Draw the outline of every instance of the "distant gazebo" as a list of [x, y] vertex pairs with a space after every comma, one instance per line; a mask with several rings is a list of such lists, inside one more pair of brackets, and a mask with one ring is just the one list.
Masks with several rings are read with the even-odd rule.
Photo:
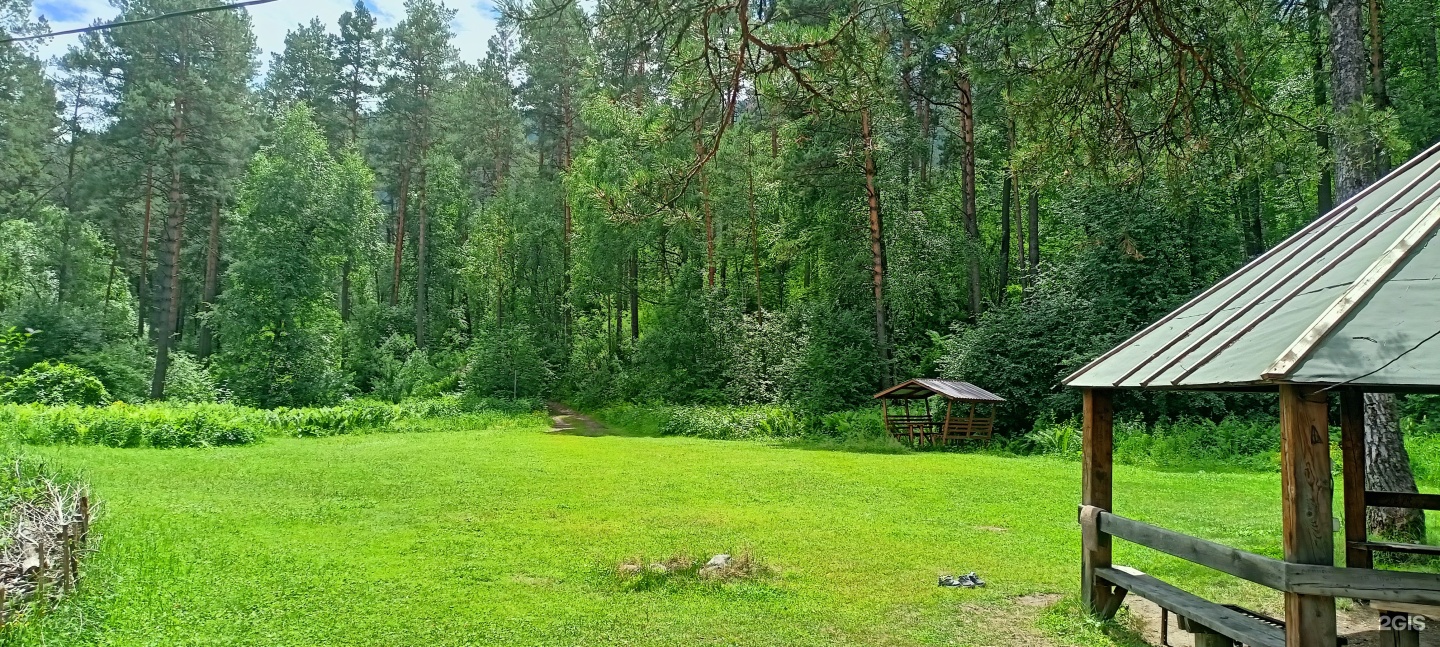
[[[1395, 634], [1396, 645], [1416, 645], [1419, 638], [1395, 617], [1408, 612], [1440, 617], [1440, 575], [1372, 569], [1372, 554], [1378, 551], [1440, 554], [1440, 547], [1369, 541], [1365, 529], [1366, 507], [1403, 507], [1440, 511], [1440, 495], [1366, 491], [1364, 392], [1440, 392], [1440, 260], [1435, 234], [1440, 218], [1440, 154], [1440, 145], [1423, 153], [1066, 379], [1066, 385], [1085, 389], [1082, 507], [1082, 595], [1090, 611], [1104, 618], [1114, 614], [1128, 590], [1184, 618], [1182, 625], [1197, 632], [1197, 645], [1245, 644], [1257, 647], [1333, 647], [1336, 643], [1335, 597], [1368, 600], [1405, 631]], [[1280, 400], [1283, 560], [1272, 559], [1118, 516], [1112, 509], [1112, 392], [1117, 389], [1179, 389], [1277, 392]], [[1284, 622], [1200, 598], [1140, 572], [1111, 564], [1112, 536], [1142, 545], [1284, 592]], [[1331, 394], [1339, 398], [1343, 459], [1345, 567], [1335, 567], [1328, 409]]]
[[[882, 416], [887, 431], [895, 438], [913, 444], [945, 445], [968, 439], [989, 439], [993, 432], [994, 406], [1005, 400], [968, 382], [933, 379], [912, 379], [878, 393], [874, 397], [881, 400]], [[932, 411], [931, 400], [938, 397], [944, 402], [944, 412]], [[890, 401], [899, 401], [903, 407], [903, 413], [891, 412]], [[919, 401], [916, 411], [912, 412], [911, 403]], [[955, 411], [955, 403], [961, 404], [961, 411]]]

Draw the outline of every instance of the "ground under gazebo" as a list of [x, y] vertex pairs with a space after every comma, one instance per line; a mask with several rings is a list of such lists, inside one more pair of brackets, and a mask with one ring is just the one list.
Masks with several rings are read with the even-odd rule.
[[[1372, 569], [1372, 553], [1384, 551], [1440, 554], [1436, 547], [1370, 541], [1365, 530], [1366, 507], [1406, 507], [1440, 511], [1440, 496], [1365, 490], [1365, 392], [1440, 392], [1440, 261], [1440, 245], [1434, 241], [1440, 213], [1440, 147], [1431, 148], [1066, 379], [1065, 384], [1084, 389], [1084, 446], [1081, 521], [1083, 534], [1082, 595], [1093, 614], [1113, 616], [1127, 592], [1146, 597], [1198, 627], [1197, 644], [1324, 647], [1336, 645], [1335, 597], [1366, 600], [1391, 614], [1439, 611], [1440, 575]], [[1111, 504], [1113, 393], [1117, 389], [1276, 391], [1280, 399], [1283, 559], [1275, 560], [1117, 516]], [[1237, 609], [1207, 601], [1147, 575], [1111, 564], [1111, 537], [1118, 537], [1284, 592], [1285, 608], [1283, 627]], [[1345, 521], [1345, 567], [1335, 567], [1328, 409], [1331, 396], [1340, 399]], [[1419, 644], [1413, 630], [1394, 634], [1398, 645]]]

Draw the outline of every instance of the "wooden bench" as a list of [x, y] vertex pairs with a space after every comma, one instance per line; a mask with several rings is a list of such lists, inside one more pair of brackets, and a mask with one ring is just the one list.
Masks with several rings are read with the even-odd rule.
[[990, 417], [980, 418], [968, 418], [954, 417], [947, 420], [935, 420], [925, 415], [890, 415], [885, 422], [889, 433], [898, 440], [905, 440], [929, 444], [950, 444], [965, 440], [989, 440], [993, 434], [993, 421]]
[[973, 439], [991, 439], [993, 432], [993, 420], [989, 417], [972, 417], [963, 418], [959, 417], [952, 417], [941, 423], [941, 442], [947, 444], [955, 441]]
[[[1185, 619], [1184, 627], [1196, 635], [1196, 646], [1227, 644], [1231, 641], [1255, 647], [1285, 647], [1284, 629], [1258, 617], [1199, 597], [1137, 570], [1122, 566], [1096, 568], [1096, 575], [1119, 589], [1144, 597], [1167, 611]], [[1222, 638], [1228, 642], [1222, 643], [1215, 638]]]
[[914, 445], [917, 435], [922, 443], [929, 441], [931, 436], [938, 434], [936, 423], [928, 415], [887, 415], [884, 421], [891, 435], [898, 440], [908, 440]]

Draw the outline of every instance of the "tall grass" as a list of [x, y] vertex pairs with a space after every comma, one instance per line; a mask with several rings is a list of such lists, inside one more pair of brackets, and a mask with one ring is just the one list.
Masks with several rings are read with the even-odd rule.
[[822, 415], [806, 414], [789, 407], [773, 405], [722, 406], [684, 406], [617, 404], [595, 411], [594, 417], [609, 426], [628, 434], [658, 436], [684, 436], [724, 440], [781, 441], [792, 447], [892, 453], [908, 451], [885, 432], [878, 409], [851, 410]]
[[[1268, 419], [1227, 418], [1219, 422], [1203, 419], [1186, 419], [1159, 422], [1149, 429], [1139, 420], [1128, 419], [1116, 420], [1114, 428], [1114, 456], [1117, 463], [1163, 469], [1179, 469], [1269, 471], [1278, 468], [1279, 434], [1277, 421]], [[1082, 449], [1082, 430], [1078, 419], [1060, 421], [1042, 420], [1018, 442], [1010, 442], [1010, 450], [1019, 453], [1039, 454], [1079, 459]]]
[[537, 403], [466, 399], [458, 395], [395, 403], [361, 399], [330, 407], [258, 409], [229, 404], [178, 404], [152, 403], [133, 405], [118, 402], [107, 406], [0, 405], [0, 439], [15, 443], [38, 444], [93, 444], [117, 447], [195, 447], [252, 444], [268, 436], [324, 436], [381, 431], [421, 431], [463, 424], [485, 424], [533, 410]]

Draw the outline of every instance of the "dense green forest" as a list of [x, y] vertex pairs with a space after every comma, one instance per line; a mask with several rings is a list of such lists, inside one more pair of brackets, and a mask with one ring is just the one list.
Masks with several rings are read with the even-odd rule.
[[[299, 24], [263, 65], [245, 11], [208, 13], [83, 34], [59, 59], [42, 61], [33, 42], [0, 43], [0, 308], [9, 374], [58, 362], [96, 375], [111, 400], [222, 399], [257, 406], [329, 404], [364, 393], [391, 400], [462, 390], [486, 396], [558, 397], [585, 407], [620, 401], [716, 404], [781, 403], [816, 413], [857, 406], [893, 380], [936, 374], [972, 380], [1008, 398], [1000, 425], [1013, 430], [1075, 411], [1079, 397], [1058, 387], [1064, 375], [1264, 250], [1440, 135], [1435, 3], [1418, 0], [1263, 0], [1156, 2], [902, 0], [898, 2], [601, 0], [593, 6], [558, 0], [505, 3], [484, 60], [459, 61], [448, 7], [435, 0], [410, 0], [395, 26], [384, 29], [362, 1], [335, 24]], [[1271, 407], [1259, 398], [1147, 394], [1147, 420], [1187, 414], [1219, 418]], [[18, 36], [46, 31], [28, 0], [0, 0], [0, 30]], [[134, 19], [208, 4], [197, 0], [115, 0], [116, 19]]]

